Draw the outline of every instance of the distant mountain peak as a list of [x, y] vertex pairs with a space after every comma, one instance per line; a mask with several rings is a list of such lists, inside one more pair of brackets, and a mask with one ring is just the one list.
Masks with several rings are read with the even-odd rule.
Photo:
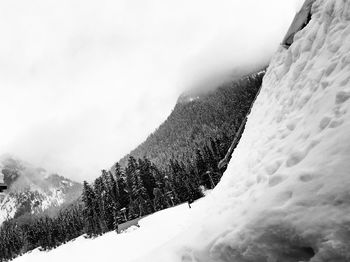
[[10, 155], [0, 156], [0, 172], [3, 179], [8, 188], [0, 197], [0, 224], [5, 220], [11, 218], [16, 218], [26, 214], [39, 214], [50, 208], [57, 208], [66, 203], [70, 203], [76, 200], [80, 196], [82, 189], [82, 185], [78, 183], [57, 174], [49, 174], [44, 168], [31, 166], [32, 165]]

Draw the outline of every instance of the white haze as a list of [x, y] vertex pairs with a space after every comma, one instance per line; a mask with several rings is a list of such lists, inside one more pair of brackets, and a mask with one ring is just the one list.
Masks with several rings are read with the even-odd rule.
[[237, 72], [246, 72], [267, 64], [287, 29], [301, 1], [261, 0], [206, 0], [176, 0], [119, 0], [115, 1], [69, 0], [15, 0], [0, 2], [0, 33], [2, 37], [0, 44], [0, 153], [10, 153], [34, 164], [77, 180], [90, 180], [98, 176], [100, 169], [107, 168], [145, 139], [170, 113], [179, 94], [186, 89], [215, 83]]

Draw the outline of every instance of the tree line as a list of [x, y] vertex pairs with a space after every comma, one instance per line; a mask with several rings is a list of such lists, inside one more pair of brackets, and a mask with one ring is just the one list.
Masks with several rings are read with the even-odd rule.
[[225, 155], [241, 123], [248, 111], [261, 84], [264, 72], [248, 76], [218, 88], [214, 93], [188, 103], [178, 103], [169, 117], [148, 139], [129, 155], [121, 161], [121, 165], [116, 163], [111, 170], [102, 170], [102, 174], [91, 183], [84, 181], [82, 195], [77, 202], [61, 211], [57, 216], [52, 217], [45, 215], [34, 217], [29, 215], [18, 219], [12, 219], [3, 223], [0, 228], [0, 262], [5, 261], [38, 247], [44, 250], [54, 248], [84, 234], [88, 237], [94, 237], [112, 230], [119, 231], [117, 225], [187, 201], [191, 202], [203, 196], [203, 189], [211, 189], [218, 183], [224, 170], [219, 170], [217, 166], [219, 162]]
[[217, 169], [217, 163], [224, 155], [229, 145], [229, 141], [226, 136], [215, 139], [211, 138], [205, 146], [197, 150], [193, 161], [186, 159], [172, 159], [164, 169], [158, 167], [147, 158], [136, 159], [130, 155], [126, 168], [116, 164], [113, 170], [102, 170], [102, 174], [92, 183], [84, 181], [82, 196], [78, 202], [61, 211], [57, 216], [51, 217], [47, 215], [34, 217], [29, 215], [16, 219], [11, 219], [3, 223], [0, 228], [0, 261], [6, 261], [38, 247], [42, 250], [48, 250], [56, 247], [84, 234], [88, 237], [94, 237], [113, 230], [118, 231], [118, 224], [137, 218], [186, 202], [192, 202], [203, 196], [203, 189], [212, 189], [219, 181], [223, 171]]
[[58, 246], [81, 235], [85, 232], [85, 223], [84, 218], [82, 215], [82, 205], [75, 205], [66, 210], [61, 211], [57, 216], [52, 218], [48, 216], [38, 217], [23, 217], [19, 220], [13, 219], [3, 222], [0, 228], [0, 261], [6, 261], [14, 258], [21, 254], [25, 253], [38, 247], [42, 250], [47, 250]]
[[166, 168], [171, 159], [193, 159], [196, 154], [196, 150], [205, 146], [211, 137], [224, 136], [228, 136], [231, 141], [243, 120], [248, 112], [261, 85], [264, 74], [264, 70], [241, 78], [237, 80], [228, 81], [210, 92], [200, 94], [189, 99], [180, 99], [166, 120], [143, 142], [118, 162], [122, 167], [126, 167], [130, 154], [136, 158], [143, 158], [145, 155], [149, 160], [160, 168]]
[[165, 169], [160, 168], [146, 158], [136, 159], [130, 155], [126, 167], [122, 168], [119, 164], [114, 165], [114, 170], [107, 171], [102, 169], [102, 175], [95, 180], [91, 185], [84, 180], [82, 199], [84, 206], [83, 212], [86, 224], [86, 232], [88, 236], [95, 236], [113, 230], [118, 230], [118, 224], [138, 218], [175, 205], [186, 202], [190, 203], [203, 196], [203, 189], [211, 189], [218, 183], [222, 175], [222, 170], [218, 170], [217, 164], [225, 154], [229, 144], [229, 140], [215, 139], [211, 138], [209, 142], [202, 148], [197, 150], [193, 161], [186, 159], [171, 159]]

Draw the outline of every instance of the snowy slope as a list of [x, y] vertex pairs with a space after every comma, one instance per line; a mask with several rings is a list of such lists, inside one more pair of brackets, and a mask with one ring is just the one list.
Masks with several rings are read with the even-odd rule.
[[35, 262], [58, 261], [114, 261], [129, 262], [143, 257], [148, 254], [151, 250], [157, 250], [161, 248], [166, 241], [173, 238], [184, 230], [189, 223], [189, 219], [195, 211], [200, 203], [196, 203], [194, 207], [190, 210], [187, 204], [183, 204], [175, 207], [160, 211], [139, 221], [140, 228], [134, 227], [127, 231], [130, 232], [118, 234], [113, 231], [94, 239], [86, 239], [82, 236], [77, 239], [48, 252], [40, 252], [38, 248], [29, 253], [15, 259], [16, 262], [27, 262], [31, 261]]
[[0, 157], [0, 173], [1, 179], [4, 179], [9, 188], [0, 195], [0, 224], [7, 219], [16, 218], [28, 214], [39, 214], [45, 211], [55, 214], [63, 204], [68, 204], [74, 201], [80, 196], [82, 189], [82, 185], [65, 178], [56, 174], [50, 174], [42, 168], [36, 168], [27, 163], [9, 156]]
[[0, 201], [0, 224], [5, 220], [18, 217], [27, 213], [32, 214], [37, 214], [41, 213], [50, 208], [58, 207], [67, 201], [67, 196], [65, 192], [69, 187], [63, 186], [62, 185], [59, 187], [50, 187], [44, 190], [38, 189], [29, 189], [12, 192], [5, 192], [2, 197]]
[[298, 33], [293, 44], [288, 50], [281, 47], [273, 59], [264, 80], [263, 87], [250, 115], [245, 131], [221, 182], [213, 192], [211, 200], [202, 216], [205, 222], [184, 239], [188, 255], [187, 261], [191, 261], [190, 257], [197, 257], [196, 261], [350, 261], [350, 98], [350, 1], [336, 0], [319, 0], [314, 3], [312, 10], [312, 19], [305, 29]]
[[[81, 239], [47, 253], [34, 253], [21, 257], [16, 261], [72, 261], [82, 256], [84, 261], [105, 260], [155, 262], [191, 261], [204, 262], [234, 261], [245, 262], [295, 262], [299, 261], [326, 262], [343, 262], [350, 261], [350, 140], [350, 0], [318, 0], [313, 4], [311, 22], [295, 38], [293, 45], [288, 49], [280, 48], [274, 57], [264, 79], [263, 86], [250, 115], [243, 135], [220, 184], [193, 209], [186, 211], [179, 208], [177, 215], [165, 212], [162, 221], [151, 219], [137, 231], [117, 236], [112, 232], [95, 240]], [[185, 218], [176, 220], [172, 216], [179, 217], [182, 212]]]

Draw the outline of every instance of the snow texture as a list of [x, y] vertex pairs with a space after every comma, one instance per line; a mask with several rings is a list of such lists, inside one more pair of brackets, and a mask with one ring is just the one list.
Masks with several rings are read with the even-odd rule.
[[158, 250], [169, 240], [180, 234], [189, 223], [189, 217], [202, 200], [198, 200], [190, 210], [188, 205], [184, 204], [158, 212], [139, 221], [140, 227], [133, 226], [125, 231], [125, 233], [118, 234], [115, 232], [110, 232], [94, 239], [87, 239], [82, 236], [68, 243], [48, 252], [43, 252], [36, 249], [29, 253], [15, 259], [16, 262], [21, 262], [72, 261], [84, 261], [88, 262], [103, 261], [114, 261], [129, 262], [143, 257], [153, 250]]
[[65, 202], [65, 194], [63, 193], [61, 188], [50, 188], [45, 191], [39, 189], [34, 191], [26, 190], [21, 192], [17, 192], [3, 193], [0, 197], [0, 225], [6, 220], [10, 219], [15, 217], [18, 210], [25, 204], [29, 203], [30, 209], [28, 210], [32, 215], [41, 213], [51, 207], [58, 207]]
[[295, 36], [293, 45], [288, 49], [280, 48], [274, 57], [264, 79], [262, 89], [250, 114], [244, 134], [221, 181], [212, 193], [202, 217], [203, 223], [194, 229], [192, 236], [187, 236], [184, 242], [187, 252], [181, 261], [249, 261], [253, 262], [292, 261], [343, 261], [350, 261], [350, 96], [350, 1], [338, 0], [319, 0], [314, 3], [312, 9], [312, 18], [308, 25]]
[[182, 206], [150, 216], [139, 229], [122, 235], [110, 233], [95, 240], [80, 240], [39, 256], [39, 252], [21, 257], [16, 261], [72, 261], [78, 259], [84, 262], [112, 258], [117, 261], [188, 262], [303, 262], [345, 262], [350, 260], [350, 94], [350, 0], [316, 0], [312, 8], [312, 19], [306, 27], [295, 35], [294, 42], [287, 50], [281, 47], [274, 56], [263, 82], [263, 86], [250, 115], [241, 140], [221, 181], [213, 191], [191, 209]]
[[30, 164], [8, 155], [2, 155], [0, 158], [0, 182], [4, 179], [5, 169], [7, 173], [7, 182], [8, 189], [1, 193], [0, 194], [0, 226], [5, 220], [18, 217], [26, 213], [37, 215], [52, 207], [51, 214], [58, 211], [58, 207], [65, 203], [69, 204], [70, 203], [78, 198], [81, 192], [82, 185], [65, 178], [56, 174], [50, 174], [45, 169], [34, 167]]
[[0, 226], [3, 222], [4, 221], [10, 219], [14, 217], [17, 210], [17, 206], [16, 199], [13, 198], [8, 195], [2, 196], [1, 194], [0, 199]]

